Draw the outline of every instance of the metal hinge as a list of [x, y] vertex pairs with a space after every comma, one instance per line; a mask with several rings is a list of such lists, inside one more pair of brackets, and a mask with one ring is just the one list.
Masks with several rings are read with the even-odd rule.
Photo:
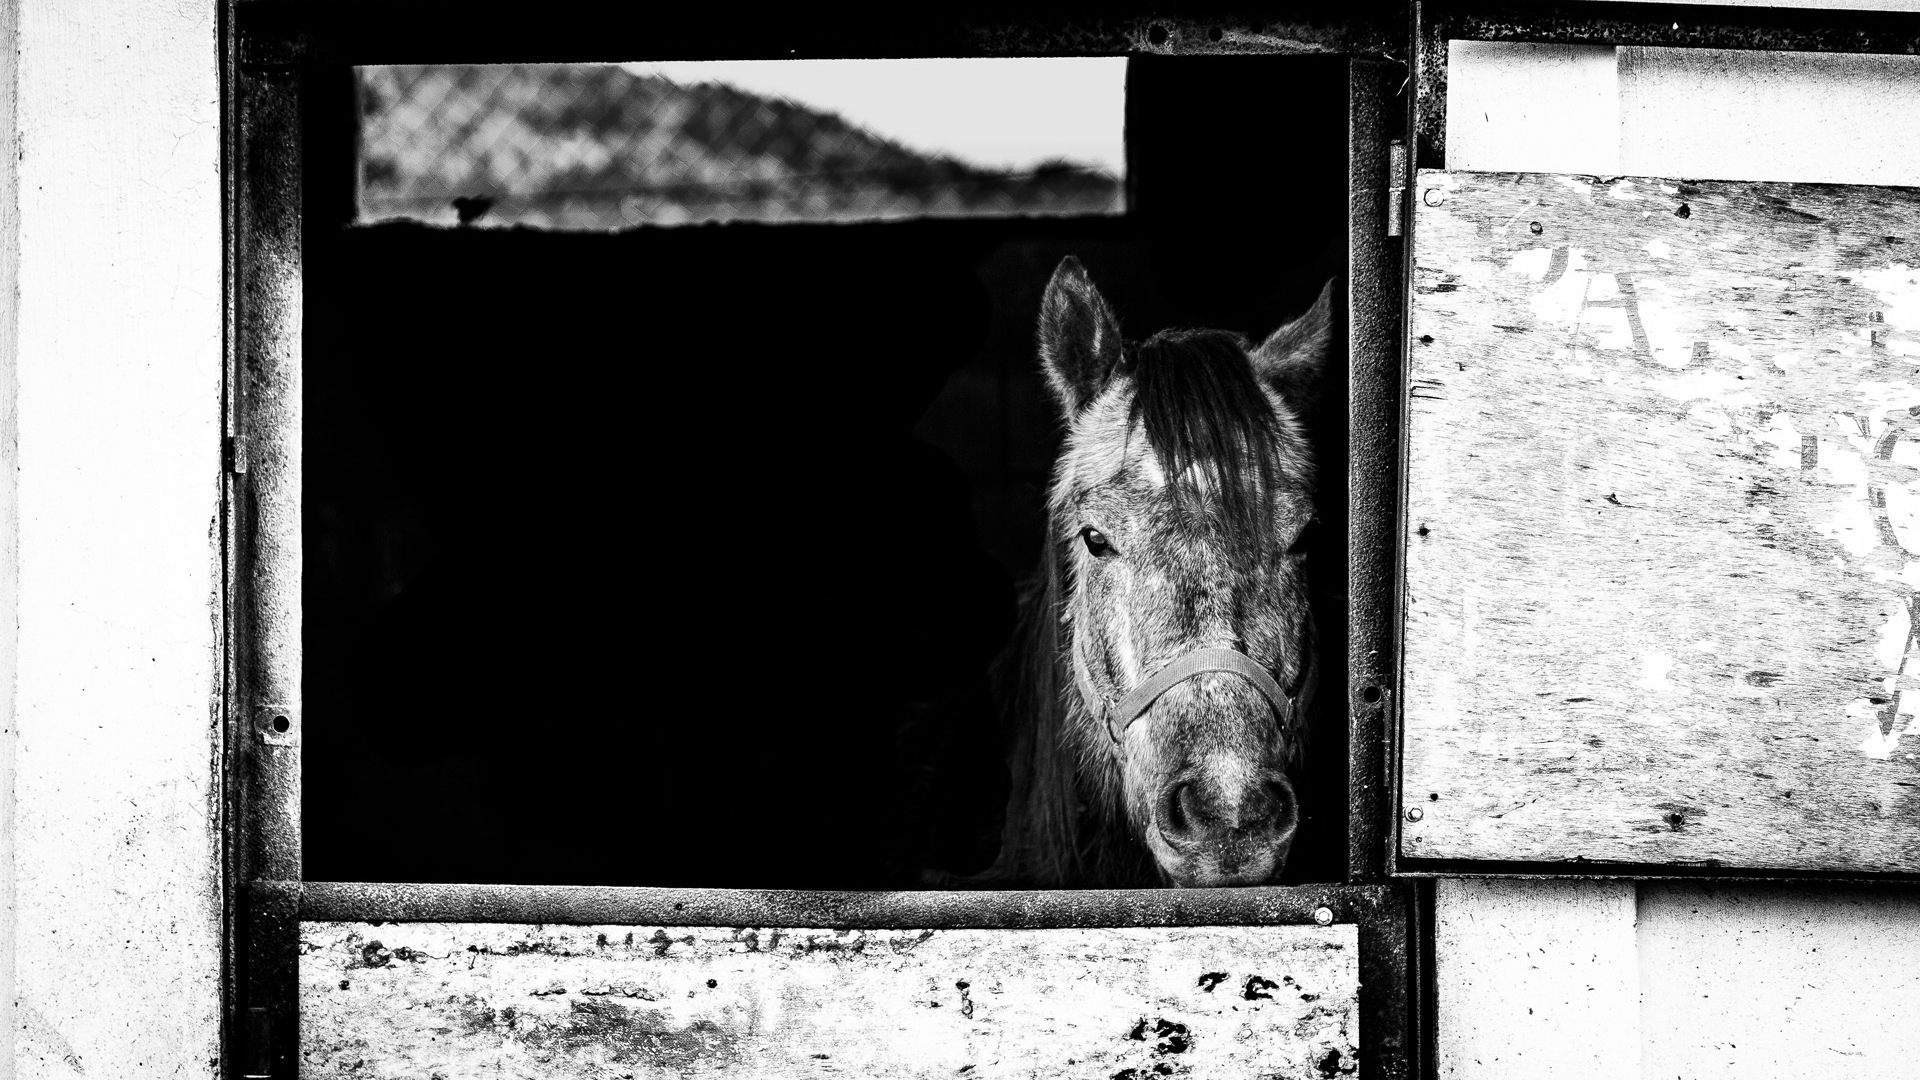
[[247, 437], [242, 435], [227, 436], [225, 448], [226, 465], [229, 472], [238, 475], [247, 473]]
[[1401, 140], [1392, 140], [1389, 144], [1387, 189], [1386, 232], [1387, 237], [1399, 237], [1404, 236], [1409, 187], [1408, 181], [1409, 161], [1406, 143]]

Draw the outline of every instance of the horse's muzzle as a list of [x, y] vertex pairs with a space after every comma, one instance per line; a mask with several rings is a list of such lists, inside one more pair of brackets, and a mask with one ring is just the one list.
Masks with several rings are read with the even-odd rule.
[[1187, 887], [1215, 887], [1265, 884], [1280, 876], [1299, 821], [1293, 787], [1283, 772], [1264, 768], [1231, 780], [1197, 771], [1177, 777], [1164, 788], [1156, 805], [1149, 846], [1162, 870], [1174, 884]]

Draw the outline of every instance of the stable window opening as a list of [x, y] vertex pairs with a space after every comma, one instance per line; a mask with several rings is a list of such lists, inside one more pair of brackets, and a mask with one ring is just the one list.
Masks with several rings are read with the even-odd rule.
[[[871, 81], [793, 118], [820, 66], [749, 65], [727, 88], [707, 79], [731, 64], [357, 69], [307, 111], [304, 248], [304, 870], [314, 880], [835, 888], [1144, 886], [1175, 882], [1182, 860], [1145, 844], [1123, 801], [1157, 799], [1147, 827], [1176, 848], [1224, 815], [1291, 831], [1283, 874], [1210, 866], [1199, 881], [1335, 882], [1347, 879], [1346, 458], [1347, 63], [1337, 58], [1151, 58], [877, 63], [898, 84], [986, 85], [1042, 64], [1066, 119], [1098, 113], [1100, 128], [1037, 119], [999, 150], [964, 151], [1035, 200], [979, 199], [985, 214], [949, 216], [954, 184], [877, 192], [860, 172], [756, 189], [691, 185], [671, 208], [619, 190], [663, 155], [691, 177], [707, 166], [673, 156], [700, 126], [679, 99], [751, 98], [761, 121], [785, 107], [790, 130], [714, 128], [740, 175], [814, 137], [835, 112], [889, 122]], [[1188, 642], [1247, 651], [1313, 711], [1293, 717], [1258, 789], [1215, 792], [1204, 747], [1155, 734], [1146, 793], [1075, 770], [1096, 746], [1065, 729], [1035, 735], [1009, 699], [1022, 662], [1016, 633], [1050, 550], [1085, 575], [1110, 565], [1051, 539], [1047, 495], [1071, 420], [1035, 349], [1050, 281], [1068, 259], [1127, 340], [1208, 327], [1252, 350], [1281, 327], [1323, 320], [1322, 370], [1296, 393], [1280, 501], [1306, 491], [1309, 444], [1317, 493], [1275, 509], [1275, 566], [1306, 565], [1301, 595], [1218, 640]], [[1209, 672], [1203, 691], [1267, 723], [1252, 680]], [[967, 134], [933, 125], [910, 139], [960, 159]], [[1192, 593], [1139, 607], [1139, 618], [1192, 618]], [[1183, 424], [1226, 423], [1200, 399], [1168, 398]], [[1288, 139], [1240, 138], [1286, 103]], [[1103, 517], [1123, 557], [1157, 540]], [[1046, 847], [1023, 861], [1001, 856], [1010, 842]], [[647, 124], [678, 109], [671, 139]]]

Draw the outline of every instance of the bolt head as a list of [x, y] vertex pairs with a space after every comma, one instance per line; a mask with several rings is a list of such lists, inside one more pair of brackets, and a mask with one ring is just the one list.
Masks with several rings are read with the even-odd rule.
[[1333, 911], [1328, 906], [1320, 906], [1315, 909], [1314, 914], [1314, 919], [1317, 924], [1321, 926], [1327, 926], [1332, 924], [1334, 917]]
[[1406, 812], [1406, 819], [1411, 822], [1415, 822], [1419, 821], [1423, 818], [1424, 814], [1423, 810], [1418, 807], [1411, 807]]
[[1430, 207], [1437, 207], [1444, 204], [1446, 196], [1444, 191], [1439, 188], [1429, 188], [1424, 190], [1422, 197], [1424, 204]]

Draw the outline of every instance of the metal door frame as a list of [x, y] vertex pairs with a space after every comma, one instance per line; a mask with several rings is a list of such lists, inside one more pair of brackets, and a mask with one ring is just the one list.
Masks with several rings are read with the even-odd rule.
[[[1406, 129], [1407, 114], [1394, 103], [1406, 26], [1400, 11], [1282, 14], [940, 17], [870, 21], [811, 12], [729, 26], [722, 35], [693, 17], [578, 2], [511, 25], [444, 2], [366, 3], [338, 0], [226, 0], [223, 10], [227, 305], [223, 548], [226, 618], [226, 1052], [229, 1076], [293, 1076], [298, 1068], [297, 936], [300, 920], [529, 922], [904, 928], [1001, 928], [1356, 923], [1362, 940], [1362, 1035], [1368, 1076], [1414, 1079], [1430, 1069], [1431, 888], [1388, 879], [1390, 727], [1398, 662], [1394, 644], [1403, 278], [1400, 240], [1388, 235], [1406, 164], [1389, 146]], [[1350, 58], [1349, 79], [1350, 534], [1349, 829], [1346, 883], [1336, 885], [1190, 891], [839, 893], [302, 882], [300, 848], [302, 134], [310, 87], [350, 64], [594, 61], [623, 59], [601, 53], [610, 41], [644, 41], [657, 59], [909, 56], [1333, 54]]]

